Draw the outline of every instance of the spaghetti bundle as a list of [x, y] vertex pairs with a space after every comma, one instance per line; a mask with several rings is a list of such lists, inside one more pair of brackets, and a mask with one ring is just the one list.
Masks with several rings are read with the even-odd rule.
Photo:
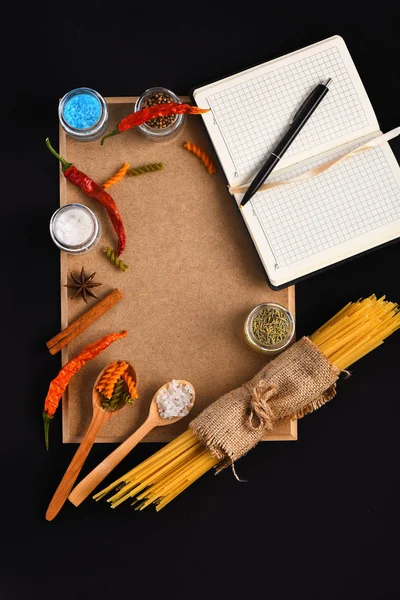
[[348, 304], [312, 335], [301, 339], [271, 362], [248, 383], [217, 400], [192, 421], [188, 430], [150, 457], [94, 496], [97, 501], [114, 491], [108, 501], [113, 509], [127, 500], [134, 499], [135, 510], [141, 510], [153, 503], [158, 512], [194, 482], [213, 467], [220, 469], [242, 456], [260, 440], [264, 430], [282, 418], [299, 418], [321, 406], [336, 395], [335, 383], [341, 372], [383, 343], [384, 339], [400, 327], [400, 312], [397, 304], [373, 296]]

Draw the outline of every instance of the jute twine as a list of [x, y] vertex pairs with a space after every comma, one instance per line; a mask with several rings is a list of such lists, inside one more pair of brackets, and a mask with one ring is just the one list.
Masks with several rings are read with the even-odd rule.
[[321, 406], [335, 396], [336, 384], [340, 371], [328, 361], [315, 344], [308, 337], [304, 337], [270, 362], [248, 382], [221, 397], [198, 415], [189, 425], [195, 434], [221, 462], [220, 469], [242, 457], [260, 441], [265, 431], [272, 429], [275, 423], [283, 419], [298, 419]]

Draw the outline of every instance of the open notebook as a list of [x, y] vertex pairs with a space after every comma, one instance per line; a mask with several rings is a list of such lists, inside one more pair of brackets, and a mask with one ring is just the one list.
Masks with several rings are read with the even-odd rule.
[[[233, 187], [250, 182], [282, 136], [300, 105], [315, 86], [332, 78], [329, 92], [297, 137], [267, 182], [287, 180], [343, 154], [380, 134], [378, 121], [345, 43], [341, 36], [334, 36], [308, 47], [226, 78], [194, 89], [191, 95], [198, 106], [212, 108], [202, 117], [229, 184]], [[400, 169], [389, 145], [386, 141], [377, 147], [342, 161], [324, 173], [305, 181], [257, 192], [247, 204], [240, 210], [273, 288], [279, 289], [330, 265], [400, 237]], [[233, 194], [239, 204], [245, 192]]]

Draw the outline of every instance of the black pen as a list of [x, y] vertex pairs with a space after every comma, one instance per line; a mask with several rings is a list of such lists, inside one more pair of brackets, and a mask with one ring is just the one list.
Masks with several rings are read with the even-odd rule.
[[256, 192], [276, 166], [303, 127], [327, 93], [332, 79], [329, 79], [325, 84], [318, 84], [301, 106], [293, 118], [288, 130], [269, 157], [246, 191], [239, 206], [243, 207]]

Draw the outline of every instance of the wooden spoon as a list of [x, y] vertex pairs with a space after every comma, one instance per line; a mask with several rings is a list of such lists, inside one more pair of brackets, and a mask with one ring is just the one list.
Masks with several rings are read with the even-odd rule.
[[[168, 386], [170, 381], [161, 387], [153, 397], [147, 418], [141, 426], [112, 452], [75, 487], [68, 498], [75, 506], [79, 506], [87, 497], [103, 480], [127, 455], [143, 438], [145, 435], [155, 427], [169, 425], [177, 422], [184, 417], [162, 418], [159, 414], [156, 399], [159, 392]], [[195, 400], [195, 391], [192, 385], [188, 382], [184, 380], [176, 380], [183, 385], [189, 385], [192, 391], [192, 407]]]
[[[100, 373], [95, 382], [93, 387], [92, 396], [93, 414], [91, 422], [87, 431], [72, 460], [69, 465], [49, 505], [45, 516], [48, 521], [53, 520], [64, 504], [94, 443], [96, 437], [101, 428], [107, 421], [121, 412], [127, 404], [123, 403], [121, 407], [113, 411], [108, 410], [103, 408], [101, 404], [102, 398], [99, 392], [95, 389], [99, 381], [111, 363], [109, 363]], [[136, 370], [132, 365], [128, 363], [128, 368], [126, 372], [132, 377], [137, 387], [138, 383], [138, 376]]]

